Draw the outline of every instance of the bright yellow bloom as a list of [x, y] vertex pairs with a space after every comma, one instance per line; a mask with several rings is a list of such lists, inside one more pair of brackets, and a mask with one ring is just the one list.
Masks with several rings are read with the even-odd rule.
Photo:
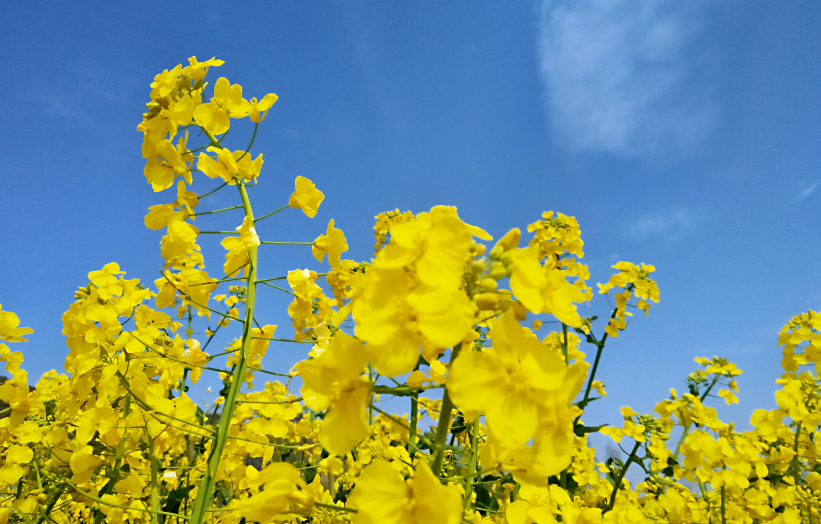
[[147, 160], [144, 170], [144, 174], [147, 180], [152, 186], [153, 190], [157, 192], [167, 189], [173, 185], [175, 177], [182, 176], [188, 184], [192, 184], [192, 176], [188, 164], [194, 158], [187, 150], [187, 140], [188, 136], [187, 131], [176, 146], [169, 140], [163, 140], [156, 144], [155, 153]]
[[378, 255], [374, 265], [381, 268], [392, 269], [413, 265], [414, 272], [420, 282], [433, 286], [458, 287], [462, 279], [466, 260], [470, 250], [472, 236], [487, 239], [491, 238], [487, 233], [477, 227], [466, 224], [458, 216], [455, 208], [446, 206], [434, 206], [429, 213], [419, 213], [414, 220], [408, 222], [393, 224], [390, 229], [391, 241]]
[[237, 232], [241, 235], [238, 237], [227, 237], [222, 240], [221, 245], [228, 251], [225, 256], [226, 260], [224, 267], [225, 275], [233, 275], [242, 268], [243, 271], [249, 261], [248, 251], [252, 248], [260, 245], [260, 241], [252, 222], [245, 216], [242, 225], [236, 228]]
[[292, 464], [284, 462], [278, 462], [269, 465], [257, 474], [255, 468], [249, 467], [243, 470], [243, 476], [248, 475], [251, 482], [256, 485], [264, 484], [264, 489], [249, 498], [232, 500], [228, 508], [235, 510], [238, 516], [254, 522], [277, 522], [290, 521], [297, 515], [308, 515], [313, 508], [314, 501], [308, 490], [308, 486], [301, 477], [300, 472]]
[[323, 261], [327, 252], [330, 266], [335, 268], [339, 266], [341, 254], [349, 249], [343, 231], [334, 227], [334, 219], [331, 219], [326, 230], [326, 234], [318, 237], [314, 242], [312, 246], [312, 252], [314, 256], [319, 262]]
[[253, 98], [249, 101], [251, 106], [250, 113], [250, 118], [252, 122], [259, 123], [263, 120], [267, 114], [267, 112], [274, 103], [278, 100], [278, 96], [274, 93], [270, 93], [265, 95], [261, 101], [257, 102], [257, 98]]
[[323, 421], [318, 440], [333, 455], [345, 455], [360, 441], [368, 435], [366, 409], [370, 401], [371, 391], [370, 384], [360, 379], [367, 362], [367, 355], [363, 343], [341, 331], [337, 331], [325, 350], [318, 358], [300, 362], [295, 367], [296, 372], [303, 378], [303, 384], [301, 391], [305, 404], [315, 411], [330, 410]]
[[195, 82], [203, 80], [211, 66], [220, 66], [224, 64], [224, 60], [213, 58], [200, 63], [194, 55], [188, 59], [189, 65], [182, 69], [182, 75], [188, 77]]
[[306, 178], [298, 175], [295, 180], [295, 190], [289, 198], [289, 203], [290, 207], [300, 209], [309, 217], [315, 216], [319, 206], [324, 198], [324, 194], [316, 188], [313, 182]]
[[567, 281], [565, 272], [555, 268], [552, 259], [546, 259], [544, 266], [540, 265], [536, 252], [529, 248], [510, 250], [507, 255], [513, 267], [510, 279], [511, 290], [521, 303], [530, 311], [534, 313], [550, 313], [566, 324], [573, 327], [580, 327], [582, 323], [581, 319], [577, 312], [574, 302], [583, 302], [586, 298], [584, 292]]
[[447, 386], [449, 394], [459, 409], [486, 413], [488, 430], [506, 447], [513, 448], [524, 446], [536, 433], [539, 409], [547, 400], [549, 392], [559, 389], [564, 384], [566, 365], [561, 357], [545, 350], [544, 345], [532, 334], [518, 324], [512, 310], [508, 310], [494, 325], [489, 336], [493, 342], [493, 350], [485, 352], [470, 351], [461, 353], [453, 362]]
[[0, 305], [0, 340], [8, 342], [15, 342], [28, 341], [21, 336], [33, 333], [33, 329], [24, 327], [22, 328], [18, 328], [20, 322], [19, 318], [15, 313], [8, 311], [2, 311], [2, 305]]
[[441, 348], [450, 347], [462, 341], [473, 324], [476, 308], [464, 292], [456, 288], [424, 286], [413, 287], [412, 279], [404, 268], [382, 269], [375, 265], [366, 271], [361, 294], [353, 300], [353, 316], [356, 321], [355, 331], [357, 336], [368, 343], [368, 350], [373, 364], [379, 373], [388, 376], [394, 376], [411, 371], [418, 360], [421, 345], [425, 339]]
[[200, 104], [194, 109], [193, 116], [196, 123], [215, 136], [227, 132], [230, 127], [230, 118], [242, 118], [248, 115], [251, 109], [250, 103], [242, 97], [242, 87], [238, 84], [231, 85], [227, 78], [221, 77], [215, 82], [214, 95], [209, 103]]
[[433, 474], [425, 461], [421, 461], [417, 467], [413, 478], [406, 481], [398, 471], [388, 462], [382, 459], [375, 459], [356, 480], [356, 484], [348, 500], [348, 505], [358, 511], [353, 517], [352, 524], [458, 524], [461, 520], [462, 506], [457, 492], [441, 484]]

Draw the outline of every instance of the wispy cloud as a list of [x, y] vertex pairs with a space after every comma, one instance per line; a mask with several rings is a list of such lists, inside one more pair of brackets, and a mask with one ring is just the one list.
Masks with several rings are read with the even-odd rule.
[[644, 240], [654, 237], [669, 240], [675, 240], [693, 232], [705, 219], [702, 213], [685, 208], [675, 208], [646, 214], [625, 224], [623, 231], [625, 237], [635, 240]]
[[821, 181], [816, 181], [807, 186], [796, 195], [793, 201], [794, 203], [805, 199], [811, 196], [817, 190], [820, 185], [821, 187]]
[[691, 150], [705, 139], [713, 125], [714, 115], [704, 98], [693, 92], [687, 78], [691, 63], [687, 63], [697, 18], [678, 4], [652, 0], [543, 0], [539, 38], [540, 66], [549, 121], [556, 141], [573, 151], [605, 152], [628, 158], [647, 157], [662, 154], [682, 154]]

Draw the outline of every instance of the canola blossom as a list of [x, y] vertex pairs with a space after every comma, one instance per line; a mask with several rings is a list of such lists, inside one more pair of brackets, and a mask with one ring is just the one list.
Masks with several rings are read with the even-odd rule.
[[[326, 196], [305, 176], [295, 178], [293, 194], [282, 196], [279, 206], [255, 214], [247, 188], [265, 182], [262, 154], [250, 153], [257, 133], [270, 120], [278, 96], [270, 92], [246, 99], [242, 86], [220, 76], [212, 85], [205, 76], [224, 61], [192, 59], [155, 75], [140, 125], [147, 191], [173, 195], [149, 207], [143, 223], [157, 234], [163, 263], [159, 278], [143, 284], [114, 261], [89, 272], [61, 317], [68, 350], [62, 372], [50, 371], [34, 382], [25, 371], [23, 354], [8, 345], [26, 342], [33, 332], [8, 306], [15, 297], [4, 297], [0, 312], [0, 359], [6, 379], [0, 382], [0, 524], [151, 523], [551, 524], [820, 522], [821, 466], [817, 444], [821, 412], [821, 314], [811, 311], [797, 315], [779, 333], [783, 372], [775, 387], [776, 410], [756, 409], [748, 432], [718, 418], [712, 402], [739, 403], [738, 368], [726, 359], [698, 357], [684, 394], [673, 391], [648, 414], [621, 407], [622, 421], [588, 420], [584, 409], [608, 395], [597, 373], [608, 361], [607, 340], [626, 331], [635, 308], [647, 316], [660, 297], [652, 265], [619, 261], [609, 282], [598, 284], [600, 294], [613, 293], [615, 305], [607, 319], [581, 317], [579, 305], [595, 299], [576, 218], [548, 210], [523, 232], [515, 227], [495, 242], [482, 228], [464, 222], [453, 207], [438, 205], [426, 211], [387, 211], [374, 217], [375, 252], [346, 259], [348, 239], [334, 218], [323, 218], [314, 241], [294, 242], [260, 236], [256, 223], [292, 208], [313, 219]], [[278, 256], [283, 244], [303, 245], [323, 268], [295, 268], [282, 275], [258, 274], [259, 258]], [[286, 322], [259, 317], [257, 293], [289, 293]], [[598, 431], [624, 447], [625, 456], [597, 463], [587, 435]], [[213, 405], [196, 405], [192, 388], [207, 374], [214, 374], [223, 384]], [[228, 149], [227, 131], [246, 117], [254, 125], [251, 142]], [[272, 365], [268, 350], [278, 343], [298, 348], [299, 361]], [[237, 199], [233, 207], [210, 209], [208, 195], [235, 190]], [[198, 241], [202, 234], [218, 235], [221, 250], [207, 261]], [[210, 346], [218, 331], [234, 337], [221, 348]], [[218, 231], [204, 230], [205, 220], [222, 220]], [[631, 484], [626, 472], [636, 472], [642, 480]]]

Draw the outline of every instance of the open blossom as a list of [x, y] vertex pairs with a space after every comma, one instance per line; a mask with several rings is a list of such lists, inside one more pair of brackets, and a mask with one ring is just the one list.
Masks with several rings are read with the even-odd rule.
[[242, 97], [242, 87], [238, 84], [232, 85], [226, 78], [222, 77], [215, 82], [214, 95], [209, 102], [198, 105], [193, 113], [193, 117], [197, 124], [203, 127], [212, 134], [217, 135], [227, 132], [230, 127], [230, 118], [242, 118], [248, 115], [251, 109], [251, 104]]
[[353, 301], [353, 316], [357, 323], [355, 329], [357, 336], [368, 342], [368, 349], [372, 363], [381, 374], [394, 376], [411, 371], [418, 360], [422, 343], [427, 340], [439, 347], [451, 347], [464, 339], [473, 324], [475, 313], [475, 306], [459, 288], [439, 288], [421, 285], [415, 287], [410, 276], [403, 268], [391, 269], [381, 269], [375, 265], [366, 272], [362, 293]]
[[295, 190], [291, 195], [289, 199], [289, 206], [293, 208], [300, 209], [305, 213], [305, 215], [311, 218], [315, 216], [319, 206], [324, 198], [324, 194], [318, 190], [312, 181], [302, 176], [297, 176], [295, 180]]
[[315, 411], [330, 410], [325, 418], [318, 438], [323, 446], [335, 455], [344, 455], [369, 434], [366, 416], [366, 408], [370, 400], [371, 385], [360, 378], [367, 363], [367, 356], [363, 343], [339, 330], [333, 337], [324, 352], [317, 358], [300, 362], [295, 367], [296, 372], [302, 377], [304, 384], [301, 391], [305, 404]]
[[539, 264], [538, 257], [535, 251], [531, 248], [525, 249], [513, 249], [507, 253], [514, 268], [510, 280], [511, 290], [523, 305], [530, 311], [534, 313], [550, 313], [566, 324], [573, 327], [580, 327], [582, 323], [574, 302], [583, 302], [586, 298], [585, 293], [566, 280], [566, 273], [554, 267], [552, 259], [548, 259], [543, 266]]
[[518, 324], [511, 308], [495, 323], [489, 337], [493, 342], [492, 351], [468, 351], [459, 354], [452, 364], [447, 388], [456, 406], [461, 409], [486, 413], [488, 427], [492, 434], [506, 446], [512, 448], [523, 446], [536, 434], [540, 408], [547, 403], [550, 392], [558, 390], [564, 383], [566, 366], [562, 358], [556, 354], [546, 351], [541, 341]]
[[16, 342], [27, 341], [23, 336], [34, 332], [31, 328], [19, 327], [20, 322], [19, 318], [15, 313], [8, 311], [2, 311], [2, 307], [0, 304], [0, 340], [8, 342]]
[[349, 500], [349, 506], [358, 510], [353, 519], [353, 524], [456, 524], [460, 522], [462, 510], [460, 498], [457, 492], [441, 484], [433, 474], [425, 461], [421, 461], [417, 467], [413, 478], [405, 481], [400, 473], [389, 463], [382, 459], [376, 459], [367, 467], [358, 478]]
[[320, 262], [324, 261], [325, 254], [327, 254], [329, 263], [332, 267], [337, 267], [340, 263], [341, 254], [349, 249], [346, 239], [342, 230], [334, 227], [334, 221], [332, 218], [327, 227], [326, 234], [318, 237], [314, 242], [312, 246], [312, 252], [315, 258]]
[[226, 261], [224, 265], [224, 271], [226, 275], [233, 275], [238, 271], [244, 271], [249, 261], [248, 251], [252, 248], [260, 245], [260, 241], [255, 229], [252, 221], [245, 217], [241, 226], [235, 228], [240, 235], [239, 237], [232, 236], [224, 238], [220, 244], [228, 251], [225, 256]]

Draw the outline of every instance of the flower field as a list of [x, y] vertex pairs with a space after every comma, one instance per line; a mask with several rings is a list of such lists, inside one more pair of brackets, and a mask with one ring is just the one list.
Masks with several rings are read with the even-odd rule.
[[[63, 372], [29, 378], [24, 365], [26, 335], [33, 331], [13, 312], [0, 310], [0, 357], [8, 378], [0, 386], [0, 523], [215, 523], [286, 522], [388, 524], [525, 524], [817, 522], [821, 517], [821, 464], [815, 439], [821, 416], [815, 365], [821, 361], [821, 317], [812, 311], [796, 315], [780, 332], [783, 374], [773, 387], [779, 409], [754, 411], [749, 432], [719, 419], [712, 403], [737, 403], [739, 368], [721, 357], [698, 356], [684, 392], [672, 390], [649, 414], [622, 407], [622, 420], [587, 421], [584, 409], [607, 394], [596, 373], [608, 364], [607, 340], [627, 335], [629, 317], [644, 323], [660, 299], [651, 264], [618, 262], [609, 281], [592, 286], [576, 218], [550, 210], [495, 240], [482, 227], [464, 222], [452, 206], [413, 211], [387, 211], [374, 218], [375, 251], [348, 258], [346, 235], [330, 219], [325, 233], [309, 243], [259, 238], [255, 224], [284, 211], [316, 216], [325, 196], [310, 180], [298, 176], [285, 206], [257, 210], [246, 189], [264, 181], [262, 154], [251, 150], [277, 94], [247, 99], [242, 87], [212, 73], [223, 61], [192, 59], [155, 76], [140, 126], [146, 181], [162, 199], [145, 214], [145, 226], [161, 235], [162, 275], [153, 282], [139, 282], [114, 261], [88, 273], [61, 319], [68, 349]], [[295, 268], [284, 275], [257, 274], [258, 260], [266, 256], [262, 246], [291, 244], [312, 250], [317, 268]], [[296, 335], [285, 339], [255, 313], [258, 292], [291, 294], [287, 315]], [[261, 363], [272, 343], [300, 344], [304, 358], [291, 369], [269, 369]], [[224, 385], [214, 406], [200, 406], [186, 394], [205, 374], [216, 374]], [[625, 458], [597, 462], [587, 435], [599, 432], [623, 447]], [[199, 230], [196, 217], [241, 208], [245, 218], [218, 231]], [[198, 241], [203, 234], [219, 236], [225, 261], [207, 267]], [[601, 298], [611, 296], [615, 305], [608, 318], [581, 317], [576, 305]], [[230, 127], [253, 124], [253, 138], [236, 151], [222, 145]], [[235, 192], [235, 207], [210, 209], [209, 194]], [[220, 349], [210, 345], [219, 332], [234, 340]], [[195, 192], [207, 178], [217, 180], [217, 189]], [[379, 399], [402, 408], [389, 413]], [[550, 315], [550, 325], [534, 315]]]

